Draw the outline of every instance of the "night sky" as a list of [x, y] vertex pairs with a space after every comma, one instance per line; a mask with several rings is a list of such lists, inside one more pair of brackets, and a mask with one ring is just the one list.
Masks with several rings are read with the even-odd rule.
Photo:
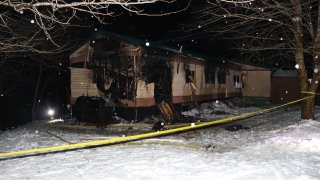
[[186, 32], [184, 27], [187, 25], [198, 26], [198, 18], [196, 12], [203, 2], [202, 0], [195, 1], [191, 1], [188, 7], [188, 1], [184, 1], [178, 0], [177, 2], [169, 6], [166, 4], [165, 6], [153, 5], [146, 7], [148, 13], [159, 13], [170, 12], [186, 8], [184, 11], [168, 15], [154, 16], [148, 16], [138, 15], [124, 11], [118, 16], [110, 18], [109, 19], [110, 24], [103, 25], [96, 23], [97, 30], [100, 30], [117, 33], [147, 40], [153, 42], [160, 43], [178, 49], [183, 45], [183, 50], [186, 50], [206, 55], [219, 56], [223, 56], [233, 58], [238, 54], [235, 52], [231, 52], [228, 44], [224, 40], [220, 40], [216, 38], [211, 38], [211, 34], [204, 34], [200, 28], [198, 32]]

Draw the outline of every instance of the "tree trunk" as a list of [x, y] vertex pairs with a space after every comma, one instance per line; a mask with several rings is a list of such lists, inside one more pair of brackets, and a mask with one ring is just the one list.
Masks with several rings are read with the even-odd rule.
[[[317, 91], [318, 87], [318, 83], [316, 83], [319, 79], [317, 73], [313, 73], [313, 78], [310, 84], [308, 89], [304, 89], [301, 91], [306, 91], [302, 93], [302, 97], [309, 97], [308, 99], [304, 100], [301, 104], [301, 119], [313, 120], [315, 119], [314, 110], [315, 98]], [[306, 85], [303, 85], [300, 87], [304, 87]], [[299, 82], [302, 83], [306, 83], [304, 82]]]
[[311, 97], [306, 100], [304, 100], [301, 104], [301, 119], [309, 120], [313, 120], [315, 119], [314, 110], [314, 102], [315, 98], [313, 97]]
[[[292, 0], [293, 9], [294, 17], [296, 20], [293, 21], [293, 26], [295, 53], [295, 59], [298, 66], [297, 68], [298, 70], [298, 75], [300, 86], [301, 91], [310, 92], [315, 92], [317, 88], [317, 84], [315, 82], [316, 79], [313, 79], [310, 86], [308, 84], [308, 78], [304, 60], [303, 47], [303, 40], [301, 24], [301, 20], [303, 16], [301, 5], [301, 1], [299, 0]], [[315, 119], [314, 112], [314, 97], [311, 97], [301, 102], [301, 119]], [[312, 96], [312, 94], [302, 94], [302, 97]]]
[[[313, 45], [313, 58], [314, 72], [313, 72], [311, 84], [309, 85], [308, 92], [312, 92], [317, 93], [319, 78], [320, 61], [319, 61], [318, 57], [320, 53], [320, 4], [318, 4], [318, 10], [316, 28], [315, 35]], [[315, 119], [314, 110], [315, 98], [315, 94], [314, 96], [306, 100], [302, 103], [301, 112], [301, 118], [304, 119]], [[306, 96], [310, 96], [310, 94], [306, 94]]]

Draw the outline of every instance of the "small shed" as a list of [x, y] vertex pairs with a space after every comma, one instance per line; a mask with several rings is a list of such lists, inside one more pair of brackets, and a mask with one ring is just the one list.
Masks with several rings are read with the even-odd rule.
[[301, 95], [300, 92], [299, 80], [298, 79], [296, 70], [278, 70], [274, 72], [273, 73], [271, 79], [271, 102], [276, 103], [284, 103], [299, 99]]

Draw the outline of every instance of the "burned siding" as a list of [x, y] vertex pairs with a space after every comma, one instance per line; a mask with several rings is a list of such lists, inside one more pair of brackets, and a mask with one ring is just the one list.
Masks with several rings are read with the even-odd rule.
[[92, 57], [93, 49], [90, 45], [90, 44], [91, 43], [87, 42], [77, 50], [70, 56], [70, 64], [73, 64], [73, 66], [77, 64], [80, 64], [84, 66], [89, 62]]
[[[98, 106], [92, 109], [100, 113], [97, 115], [101, 119], [107, 119], [111, 117], [99, 112], [104, 111], [111, 115], [118, 108], [122, 108], [129, 112], [135, 113], [135, 117], [139, 116], [137, 112], [143, 108], [153, 107], [157, 107], [164, 117], [169, 122], [178, 122], [181, 118], [180, 113], [175, 109], [174, 104], [192, 104], [197, 107], [198, 101], [207, 101], [220, 98], [228, 98], [242, 95], [240, 89], [235, 87], [233, 77], [241, 75], [241, 70], [228, 65], [214, 62], [210, 63], [200, 58], [185, 56], [180, 54], [154, 48], [137, 46], [113, 40], [107, 39], [96, 40], [94, 44], [90, 43], [88, 48], [81, 48], [75, 53], [79, 55], [70, 55], [74, 58], [83, 59], [82, 63], [78, 61], [71, 61], [77, 68], [71, 67], [71, 102], [74, 102], [77, 97], [81, 97], [80, 108], [85, 103]], [[95, 99], [90, 97], [97, 97], [98, 99], [91, 102], [88, 98]], [[79, 56], [81, 53], [88, 58]], [[103, 100], [102, 106], [100, 100]]]
[[[234, 97], [241, 96], [241, 88], [236, 88], [232, 78], [234, 75], [241, 76], [241, 67], [237, 68], [225, 66], [224, 71], [228, 70], [228, 74], [226, 74], [225, 79], [226, 83], [222, 84], [218, 84], [218, 76], [219, 64], [212, 63], [208, 64], [203, 60], [199, 59], [193, 59], [193, 61], [187, 60], [185, 62], [183, 58], [179, 61], [174, 59], [172, 62], [173, 69], [179, 69], [179, 71], [174, 71], [173, 78], [172, 88], [173, 100], [174, 103], [192, 103], [192, 87], [193, 85], [186, 81], [186, 72], [184, 68], [185, 64], [189, 65], [190, 71], [196, 71], [194, 78], [194, 83], [196, 90], [196, 96], [198, 101], [207, 101], [215, 99], [228, 98]], [[210, 82], [211, 83], [206, 83], [205, 79], [206, 74], [205, 72], [208, 67], [215, 69], [214, 73], [214, 83]], [[192, 62], [192, 64], [188, 63]]]

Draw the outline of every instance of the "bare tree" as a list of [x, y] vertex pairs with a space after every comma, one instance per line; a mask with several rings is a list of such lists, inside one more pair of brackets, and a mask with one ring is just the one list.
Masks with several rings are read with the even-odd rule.
[[72, 40], [65, 40], [63, 44], [59, 39], [67, 36], [68, 27], [57, 26], [50, 31], [51, 35], [51, 39], [60, 44], [56, 45], [51, 42], [42, 31], [42, 30], [29, 23], [24, 19], [15, 19], [12, 15], [9, 21], [8, 19], [6, 26], [0, 26], [0, 57], [8, 57], [31, 56], [34, 54], [56, 54], [64, 52], [74, 47]]
[[[232, 43], [233, 48], [239, 50], [244, 55], [251, 58], [252, 62], [257, 63], [261, 59], [270, 65], [280, 65], [279, 59], [285, 59], [294, 68], [298, 69], [298, 76], [303, 97], [306, 96], [315, 95], [318, 87], [320, 63], [319, 57], [320, 53], [320, 4], [318, 0], [258, 0], [207, 0], [205, 5], [197, 12], [199, 15], [199, 24], [188, 28], [190, 32], [201, 29], [203, 33], [189, 33], [199, 36], [210, 34], [213, 37], [220, 37]], [[301, 119], [314, 119], [314, 96], [301, 103]]]
[[[93, 0], [95, 1], [81, 0], [72, 1], [66, 0], [5, 0], [0, 2], [0, 56], [16, 56], [22, 54], [34, 52], [39, 54], [55, 54], [67, 51], [76, 43], [67, 41], [66, 35], [70, 28], [75, 27], [86, 27], [94, 25], [93, 20], [97, 23], [104, 24], [109, 23], [110, 17], [114, 17], [119, 15], [124, 12], [134, 13], [140, 15], [161, 16], [179, 12], [185, 10], [188, 6], [177, 9], [153, 12], [154, 8], [149, 8], [153, 5], [160, 5], [164, 7], [177, 3], [176, 0]], [[153, 9], [148, 11], [148, 8]]]

